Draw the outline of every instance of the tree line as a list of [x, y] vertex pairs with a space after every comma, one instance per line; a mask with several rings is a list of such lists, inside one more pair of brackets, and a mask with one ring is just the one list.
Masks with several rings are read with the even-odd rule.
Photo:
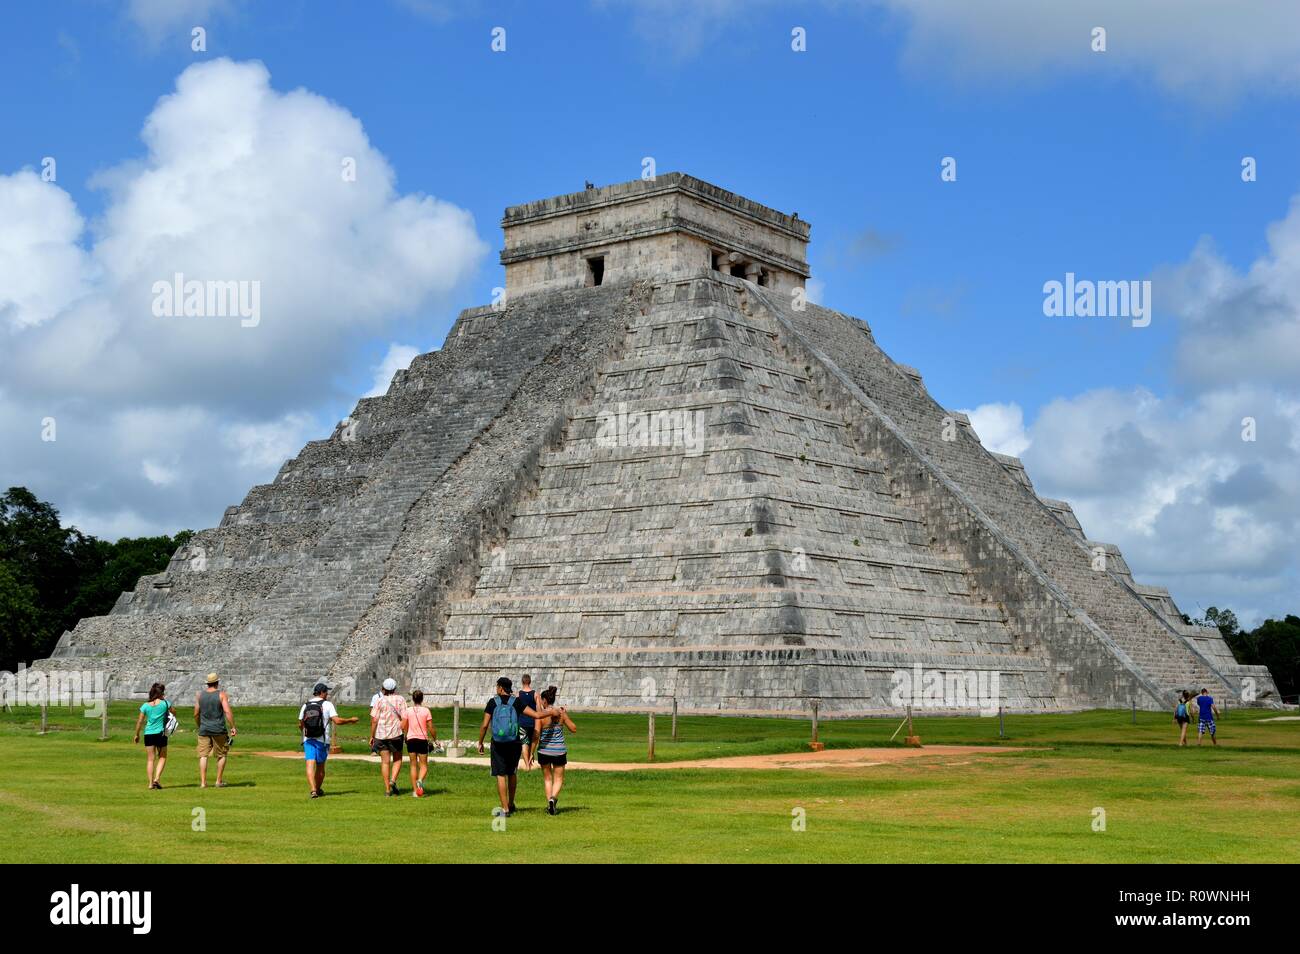
[[141, 576], [164, 571], [176, 549], [186, 543], [192, 535], [188, 529], [173, 536], [123, 538], [111, 543], [62, 525], [58, 511], [23, 487], [11, 487], [0, 499], [0, 670], [16, 671], [19, 665], [49, 656], [63, 632], [73, 628], [80, 618], [107, 614], [122, 592], [133, 590]]
[[1300, 617], [1290, 613], [1280, 620], [1268, 619], [1253, 630], [1242, 629], [1236, 616], [1230, 609], [1219, 609], [1213, 606], [1206, 610], [1204, 619], [1194, 621], [1202, 625], [1218, 627], [1239, 663], [1267, 666], [1282, 696], [1290, 699], [1300, 694]]

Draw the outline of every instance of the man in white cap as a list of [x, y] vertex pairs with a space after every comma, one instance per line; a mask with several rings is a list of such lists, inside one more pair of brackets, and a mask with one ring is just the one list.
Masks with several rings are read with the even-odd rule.
[[394, 679], [388, 678], [383, 681], [381, 693], [372, 704], [371, 715], [370, 747], [380, 755], [383, 784], [387, 795], [394, 796], [399, 794], [397, 780], [401, 767], [403, 743], [402, 722], [406, 707], [404, 698], [396, 693], [397, 684]]

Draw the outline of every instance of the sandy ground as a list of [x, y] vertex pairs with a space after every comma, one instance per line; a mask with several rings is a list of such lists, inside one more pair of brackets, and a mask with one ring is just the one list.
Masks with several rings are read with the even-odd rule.
[[[568, 768], [572, 769], [616, 772], [673, 769], [791, 769], [860, 768], [920, 759], [935, 759], [950, 765], [969, 764], [973, 756], [987, 756], [1010, 752], [1032, 751], [1028, 748], [980, 746], [934, 745], [921, 748], [888, 747], [841, 749], [765, 755], [738, 756], [648, 763], [621, 763], [569, 761]], [[457, 758], [431, 756], [431, 762], [489, 766], [489, 758], [476, 756]], [[330, 756], [332, 761], [337, 759], [378, 763], [378, 756], [363, 754], [338, 754]], [[302, 759], [302, 753], [295, 751], [265, 751], [254, 754], [273, 758]]]

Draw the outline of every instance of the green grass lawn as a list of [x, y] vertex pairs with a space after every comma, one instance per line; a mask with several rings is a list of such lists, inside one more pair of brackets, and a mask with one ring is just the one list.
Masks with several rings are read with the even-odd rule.
[[[485, 766], [432, 765], [426, 799], [383, 797], [374, 764], [331, 760], [324, 800], [309, 801], [302, 762], [258, 756], [255, 752], [297, 749], [296, 709], [237, 709], [241, 732], [228, 767], [229, 788], [199, 791], [192, 731], [174, 735], [162, 792], [146, 790], [143, 747], [130, 744], [136, 704], [114, 703], [110, 710], [110, 740], [99, 741], [100, 723], [76, 710], [51, 710], [49, 734], [38, 736], [39, 710], [22, 708], [0, 713], [0, 862], [289, 861], [492, 861], [521, 850], [548, 861], [729, 861], [1300, 862], [1300, 722], [1263, 722], [1277, 712], [1233, 710], [1220, 724], [1220, 748], [1177, 749], [1171, 720], [1163, 714], [1099, 711], [1080, 714], [1007, 717], [1007, 739], [999, 741], [997, 719], [920, 718], [915, 723], [924, 743], [1031, 746], [1036, 750], [818, 770], [655, 770], [618, 773], [570, 770], [559, 817], [544, 814], [540, 774], [521, 774], [518, 812], [501, 832], [492, 828], [495, 789]], [[682, 717], [679, 742], [669, 741], [668, 718], [658, 719], [657, 761], [807, 750], [807, 721]], [[574, 714], [581, 732], [571, 741], [571, 758], [583, 761], [645, 761], [645, 716]], [[821, 738], [831, 748], [884, 745], [898, 724], [890, 719], [822, 723]], [[364, 753], [364, 725], [342, 728], [344, 751]], [[465, 712], [461, 737], [476, 737], [479, 714]], [[435, 711], [440, 738], [450, 735], [450, 710]], [[794, 810], [803, 809], [807, 830], [793, 831]], [[1093, 831], [1095, 808], [1105, 810], [1105, 831]], [[342, 706], [342, 715], [364, 715], [364, 707]], [[194, 831], [196, 809], [201, 809], [206, 831]]]

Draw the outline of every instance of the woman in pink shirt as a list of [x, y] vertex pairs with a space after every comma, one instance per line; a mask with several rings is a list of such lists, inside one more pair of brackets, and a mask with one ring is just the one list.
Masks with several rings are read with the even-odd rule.
[[405, 710], [402, 719], [402, 727], [406, 736], [406, 743], [409, 756], [410, 771], [414, 797], [424, 797], [424, 781], [427, 774], [430, 742], [436, 739], [436, 728], [433, 724], [430, 710], [422, 705], [423, 693], [417, 690], [412, 693], [412, 705]]

